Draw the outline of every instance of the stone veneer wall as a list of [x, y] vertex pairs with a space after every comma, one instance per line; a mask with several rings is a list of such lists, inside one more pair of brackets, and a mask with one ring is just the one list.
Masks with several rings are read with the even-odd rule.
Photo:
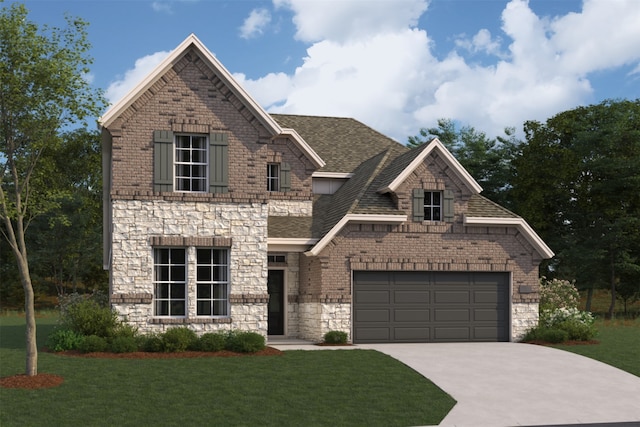
[[[232, 329], [251, 330], [267, 335], [267, 226], [268, 206], [261, 203], [248, 203], [244, 204], [185, 202], [154, 200], [116, 200], [111, 204], [113, 213], [111, 298], [112, 306], [131, 324], [137, 327], [142, 332], [160, 332], [171, 326], [186, 325], [198, 332]], [[168, 246], [188, 246], [188, 314], [186, 318], [171, 319], [153, 316], [153, 243]], [[199, 245], [206, 246], [221, 246], [230, 248], [230, 288], [231, 316], [227, 318], [195, 317], [195, 247]]]
[[538, 325], [539, 313], [539, 303], [514, 303], [512, 306], [512, 325], [511, 327], [512, 341], [516, 342], [521, 340], [528, 330]]

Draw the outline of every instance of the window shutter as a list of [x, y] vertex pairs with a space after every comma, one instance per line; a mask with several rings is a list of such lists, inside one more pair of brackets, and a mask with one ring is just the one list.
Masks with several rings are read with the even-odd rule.
[[413, 220], [421, 222], [424, 221], [424, 189], [413, 189]]
[[289, 163], [281, 163], [280, 168], [280, 191], [286, 192], [290, 191], [291, 187], [291, 167]]
[[225, 133], [210, 133], [209, 144], [210, 144], [209, 155], [209, 191], [212, 193], [228, 193], [228, 135]]
[[454, 194], [452, 190], [444, 190], [443, 195], [443, 214], [445, 222], [454, 222]]
[[173, 191], [173, 155], [174, 157], [173, 142], [174, 137], [172, 131], [160, 130], [153, 131], [154, 153], [154, 192], [169, 192]]

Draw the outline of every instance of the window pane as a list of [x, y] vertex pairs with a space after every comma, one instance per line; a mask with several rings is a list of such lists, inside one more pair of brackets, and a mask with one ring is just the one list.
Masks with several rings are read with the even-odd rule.
[[440, 221], [441, 219], [440, 212], [440, 208], [438, 207], [434, 207], [433, 209], [433, 213], [432, 217], [434, 221]]
[[197, 257], [197, 263], [200, 264], [207, 264], [210, 262], [211, 256], [211, 250], [209, 249], [197, 249], [196, 253]]
[[221, 250], [217, 249], [219, 250], [213, 250], [213, 262], [216, 264], [222, 265], [226, 265], [227, 261], [227, 251], [225, 250]]
[[170, 295], [171, 299], [184, 299], [185, 297], [185, 286], [183, 285], [175, 284], [171, 286]]
[[156, 298], [161, 299], [165, 299], [169, 297], [169, 285], [167, 284], [162, 283], [160, 284], [156, 284], [155, 290], [156, 294]]
[[211, 305], [210, 301], [198, 301], [197, 306], [197, 315], [205, 316], [209, 316], [212, 315]]
[[198, 284], [197, 287], [197, 298], [200, 299], [209, 299], [212, 297], [211, 290], [211, 285], [207, 284], [201, 285], [203, 284]]
[[438, 207], [441, 203], [440, 202], [440, 196], [441, 196], [440, 192], [434, 192], [432, 193], [433, 199], [432, 204], [434, 205], [438, 205]]
[[186, 260], [186, 250], [184, 249], [172, 249], [171, 252], [171, 260], [172, 264], [179, 264], [184, 265]]
[[168, 264], [169, 260], [169, 249], [157, 248], [159, 249], [155, 249], [155, 263], [158, 264]]
[[185, 302], [183, 301], [171, 301], [170, 308], [171, 310], [170, 315], [173, 316], [184, 316], [185, 314]]
[[218, 315], [220, 316], [227, 315], [227, 302], [225, 301], [221, 301], [215, 300], [217, 301], [213, 301], [213, 305], [214, 315]]
[[195, 149], [206, 149], [206, 137], [200, 136], [193, 136], [192, 139], [192, 147]]
[[212, 296], [216, 299], [227, 299], [227, 286], [225, 285], [213, 285], [214, 291], [214, 295]]
[[156, 312], [155, 314], [159, 316], [165, 316], [169, 315], [168, 307], [169, 307], [168, 301], [164, 300], [165, 301], [156, 301], [156, 309], [155, 307]]
[[211, 268], [207, 266], [198, 266], [197, 269], [197, 281], [201, 282], [203, 281], [207, 282], [211, 281]]
[[164, 282], [169, 281], [169, 267], [167, 266], [156, 266], [155, 273], [156, 274], [155, 279], [156, 281], [160, 281]]

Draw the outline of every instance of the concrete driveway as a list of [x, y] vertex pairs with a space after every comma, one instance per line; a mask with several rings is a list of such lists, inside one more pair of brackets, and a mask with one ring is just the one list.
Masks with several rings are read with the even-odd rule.
[[574, 354], [551, 348], [533, 345], [512, 343], [452, 343], [448, 344], [361, 344], [356, 348], [375, 349], [401, 361], [435, 383], [458, 402], [439, 426], [519, 426], [623, 422], [640, 422], [640, 378], [608, 365]]

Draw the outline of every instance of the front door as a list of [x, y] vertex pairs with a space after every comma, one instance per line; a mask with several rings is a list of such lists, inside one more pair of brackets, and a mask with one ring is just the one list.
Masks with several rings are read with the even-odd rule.
[[268, 292], [269, 296], [268, 311], [268, 335], [284, 335], [284, 281], [284, 270], [268, 270]]

